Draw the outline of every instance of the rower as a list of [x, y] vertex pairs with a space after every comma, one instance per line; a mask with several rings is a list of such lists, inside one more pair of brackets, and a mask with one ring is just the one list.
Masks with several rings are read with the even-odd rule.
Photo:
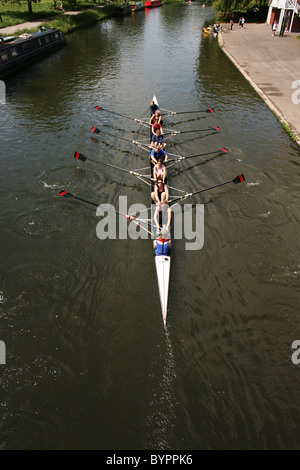
[[166, 143], [163, 142], [164, 135], [160, 133], [160, 129], [156, 129], [154, 135], [153, 133], [150, 145], [150, 148], [154, 148], [157, 146], [162, 149], [163, 149], [166, 147]]
[[164, 150], [158, 147], [155, 147], [151, 152], [150, 156], [151, 162], [152, 163], [155, 165], [156, 165], [159, 159], [160, 161], [161, 159], [162, 163], [166, 163], [168, 159], [168, 156]]
[[160, 235], [158, 239], [154, 240], [154, 243], [153, 243], [156, 257], [157, 256], [170, 256], [171, 248], [171, 241], [169, 237], [168, 239], [168, 232], [165, 228], [160, 231]]
[[161, 160], [158, 160], [157, 164], [154, 166], [153, 171], [153, 178], [155, 182], [158, 182], [160, 179], [163, 183], [167, 183], [167, 170], [165, 164], [164, 166]]
[[161, 115], [159, 110], [157, 110], [151, 117], [149, 123], [151, 125], [151, 129], [153, 134], [155, 133], [156, 129], [158, 129], [160, 130], [160, 134], [163, 134], [163, 130], [162, 126], [163, 124]]
[[169, 235], [170, 231], [170, 228], [172, 216], [172, 211], [167, 202], [163, 202], [163, 203], [157, 205], [153, 218], [158, 231], [162, 228], [166, 230]]
[[155, 204], [162, 205], [167, 203], [169, 199], [169, 192], [167, 184], [165, 183], [161, 180], [161, 179], [154, 183], [154, 190], [151, 194], [151, 197]]

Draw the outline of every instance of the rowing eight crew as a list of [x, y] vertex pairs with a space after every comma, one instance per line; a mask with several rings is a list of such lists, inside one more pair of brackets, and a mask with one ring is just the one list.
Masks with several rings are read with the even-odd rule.
[[[170, 229], [172, 214], [170, 207], [168, 206], [169, 196], [169, 190], [167, 184], [167, 170], [166, 165], [168, 158], [168, 156], [164, 150], [166, 145], [163, 141], [164, 134], [163, 132], [161, 114], [157, 105], [152, 100], [150, 107], [151, 117], [149, 123], [151, 127], [152, 134], [150, 147], [152, 149], [150, 157], [153, 168], [154, 191], [152, 191], [151, 196], [153, 201], [157, 206], [154, 215], [154, 222], [160, 234], [158, 238], [154, 242], [155, 256], [166, 256], [170, 255], [171, 246], [170, 233]], [[160, 216], [164, 226], [160, 229]]]

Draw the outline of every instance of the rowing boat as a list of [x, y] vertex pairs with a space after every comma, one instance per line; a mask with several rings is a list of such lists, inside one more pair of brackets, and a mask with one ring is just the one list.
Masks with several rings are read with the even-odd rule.
[[[171, 265], [171, 256], [159, 255], [154, 254], [159, 294], [164, 327], [166, 328], [167, 320], [169, 290]], [[181, 189], [171, 187], [168, 181], [168, 188], [180, 194], [169, 195], [169, 210], [173, 208], [176, 204], [180, 204], [186, 201], [187, 199], [211, 190], [230, 184], [238, 184], [244, 182], [245, 178], [243, 174], [240, 174], [236, 177], [224, 182], [218, 183], [208, 187], [188, 192]], [[152, 166], [150, 166], [150, 174], [146, 175], [139, 172], [142, 170], [148, 170], [148, 166], [142, 169], [132, 170], [120, 167], [107, 162], [85, 156], [81, 153], [76, 151], [73, 157], [78, 161], [84, 162], [89, 161], [130, 175], [137, 178], [150, 187], [152, 192], [154, 188], [153, 179]], [[154, 231], [157, 227], [152, 218], [148, 219], [136, 218], [136, 212], [127, 214], [112, 210], [116, 214], [125, 217], [140, 228], [150, 234], [153, 240], [154, 235]], [[169, 154], [176, 158], [168, 159], [168, 168], [177, 163], [191, 159], [210, 156], [220, 156], [228, 153], [227, 149], [223, 147], [213, 151], [200, 153], [193, 155], [186, 156]], [[96, 135], [107, 135], [136, 145], [140, 148], [145, 150], [149, 156], [149, 136], [146, 143], [115, 135], [93, 126], [90, 131]], [[94, 108], [101, 112], [105, 112], [131, 120], [139, 123], [151, 130], [151, 126], [148, 121], [131, 117], [115, 111], [110, 110], [98, 105]], [[188, 131], [181, 131], [169, 130], [164, 127], [165, 140], [173, 136], [190, 132], [195, 132], [199, 133], [205, 131], [220, 131], [220, 127], [211, 127], [203, 129], [192, 129]], [[166, 116], [182, 115], [196, 113], [214, 113], [213, 108], [175, 112], [160, 108], [160, 111], [167, 112]], [[98, 208], [100, 205], [96, 203], [72, 194], [66, 190], [61, 190], [58, 195], [65, 198], [73, 198], [83, 203], [91, 205]], [[159, 107], [155, 94], [153, 98], [154, 103]], [[151, 205], [153, 209], [157, 207], [153, 201]], [[159, 220], [159, 226], [162, 227], [163, 223]], [[106, 205], [105, 211], [109, 210]]]
[[[171, 256], [161, 255], [163, 256], [155, 256], [155, 262], [158, 284], [161, 306], [162, 314], [163, 318], [164, 326], [166, 326], [167, 314], [168, 304], [169, 288], [170, 278]], [[153, 97], [153, 102], [159, 107], [158, 101], [155, 95]], [[152, 176], [153, 166], [150, 159], [150, 171]], [[152, 183], [150, 197], [154, 187]], [[153, 200], [152, 199], [152, 204], [155, 204]], [[150, 133], [151, 135], [151, 128]]]

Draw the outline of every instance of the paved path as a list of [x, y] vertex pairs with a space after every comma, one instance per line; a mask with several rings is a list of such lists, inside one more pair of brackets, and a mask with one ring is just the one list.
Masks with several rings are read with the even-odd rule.
[[[222, 25], [224, 30], [223, 34], [219, 34], [219, 43], [225, 52], [252, 85], [268, 105], [293, 132], [297, 137], [300, 146], [300, 40], [296, 38], [300, 33], [287, 33], [282, 37], [271, 35], [271, 27], [265, 24], [245, 24], [244, 29], [235, 25], [232, 32], [227, 25]], [[298, 80], [297, 89], [292, 89], [292, 84]], [[292, 100], [293, 95], [299, 104], [294, 104]]]

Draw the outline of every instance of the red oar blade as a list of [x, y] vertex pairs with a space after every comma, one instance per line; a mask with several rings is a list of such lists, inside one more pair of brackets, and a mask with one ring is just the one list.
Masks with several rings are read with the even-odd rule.
[[223, 148], [219, 151], [223, 153], [228, 153], [229, 150], [225, 148]]
[[234, 177], [233, 182], [234, 184], [238, 184], [244, 182], [245, 182], [245, 178], [244, 174], [242, 174], [238, 175], [235, 179]]
[[205, 111], [208, 113], [214, 113], [214, 112], [213, 108], [209, 108]]
[[75, 159], [85, 161], [87, 160], [87, 156], [86, 158], [82, 153], [78, 152], [75, 152], [74, 157]]
[[97, 110], [101, 110], [102, 109], [101, 106], [96, 106], [95, 109]]
[[217, 126], [212, 129], [216, 130], [221, 131], [221, 128]]
[[73, 197], [73, 195], [67, 191], [65, 190], [62, 191], [58, 194], [62, 197], [64, 197], [68, 198]]
[[91, 130], [91, 132], [96, 134], [100, 134], [100, 129], [96, 128], [98, 127], [93, 126]]

